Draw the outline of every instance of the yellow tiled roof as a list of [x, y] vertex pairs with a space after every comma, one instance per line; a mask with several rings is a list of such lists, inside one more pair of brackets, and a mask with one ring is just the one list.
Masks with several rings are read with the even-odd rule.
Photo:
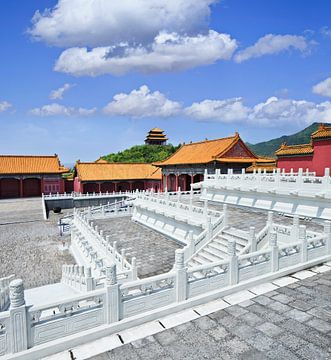
[[271, 172], [275, 169], [277, 169], [276, 162], [276, 160], [274, 160], [270, 162], [255, 162], [250, 166], [247, 169], [246, 167], [246, 172], [252, 172], [255, 170], [261, 169], [262, 170], [266, 170], [267, 172]]
[[142, 163], [84, 163], [76, 162], [76, 168], [78, 176], [81, 181], [95, 181], [118, 180], [136, 180], [141, 179], [161, 180], [161, 170], [152, 164]]
[[53, 174], [58, 173], [58, 174], [67, 172], [70, 170], [60, 165], [59, 159], [57, 155], [50, 156], [10, 155], [0, 155], [0, 174]]
[[94, 162], [96, 163], [109, 163], [107, 161], [101, 158], [99, 158], [99, 159]]
[[311, 154], [314, 152], [313, 148], [311, 144], [289, 145], [286, 145], [285, 143], [281, 145], [281, 146], [276, 152], [275, 150], [275, 155], [279, 156], [286, 155], [300, 155]]
[[[182, 145], [177, 151], [165, 160], [155, 164], [161, 166], [166, 165], [189, 164], [205, 164], [213, 161], [224, 162], [250, 162], [258, 157], [252, 153], [242, 141], [237, 133], [233, 136], [214, 140], [209, 140]], [[242, 146], [246, 148], [251, 155], [250, 157], [243, 157], [239, 158], [229, 157], [221, 157], [240, 141]]]
[[331, 138], [331, 127], [326, 126], [325, 124], [321, 124], [318, 129], [314, 132], [312, 133], [311, 137], [312, 139], [321, 138]]

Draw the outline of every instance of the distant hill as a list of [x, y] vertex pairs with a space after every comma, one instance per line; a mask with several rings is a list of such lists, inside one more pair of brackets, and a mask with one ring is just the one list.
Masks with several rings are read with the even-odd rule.
[[[320, 124], [318, 123], [314, 123], [306, 128], [292, 135], [284, 136], [267, 141], [255, 144], [251, 144], [247, 143], [251, 150], [258, 155], [263, 156], [274, 156], [274, 152], [279, 148], [281, 144], [285, 142], [289, 145], [293, 145], [306, 143], [310, 143], [310, 136], [312, 132], [316, 131]], [[326, 124], [329, 125], [331, 124]]]
[[137, 145], [123, 151], [116, 153], [111, 153], [107, 155], [102, 156], [101, 158], [111, 163], [114, 162], [125, 162], [132, 163], [136, 162], [141, 163], [148, 163], [161, 161], [165, 159], [172, 154], [178, 149], [180, 145], [176, 146], [170, 145]]

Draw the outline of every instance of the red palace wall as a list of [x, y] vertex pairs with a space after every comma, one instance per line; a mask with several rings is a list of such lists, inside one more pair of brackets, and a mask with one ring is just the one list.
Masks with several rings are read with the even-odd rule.
[[281, 169], [285, 169], [286, 172], [290, 172], [291, 168], [295, 172], [297, 172], [299, 168], [301, 168], [305, 171], [307, 168], [311, 171], [313, 171], [312, 166], [313, 168], [313, 156], [295, 156], [291, 157], [282, 157], [277, 160], [277, 167]]
[[331, 168], [331, 139], [326, 140], [318, 140], [313, 142], [314, 153], [310, 156], [296, 156], [280, 157], [277, 161], [277, 167], [281, 169], [284, 168], [287, 173], [293, 168], [294, 171], [298, 171], [299, 168], [301, 168], [305, 171], [307, 168], [311, 171], [315, 171], [317, 176], [323, 176], [326, 168]]
[[324, 169], [326, 168], [330, 168], [331, 170], [331, 139], [327, 139], [329, 140], [324, 140], [314, 141], [314, 151], [313, 166], [313, 171], [316, 171], [317, 176], [323, 176], [325, 171]]

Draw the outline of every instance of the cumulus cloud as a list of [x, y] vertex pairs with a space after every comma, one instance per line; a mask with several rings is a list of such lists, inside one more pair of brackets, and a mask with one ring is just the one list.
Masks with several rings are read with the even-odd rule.
[[325, 26], [323, 27], [322, 27], [320, 31], [322, 35], [325, 35], [323, 36], [327, 37], [331, 38], [331, 28], [330, 28], [326, 26]]
[[211, 121], [217, 121], [225, 123], [234, 122], [243, 122], [249, 124], [258, 124], [264, 126], [277, 126], [279, 122], [286, 123], [295, 122], [300, 125], [304, 126], [316, 122], [326, 122], [330, 121], [331, 115], [331, 102], [316, 103], [304, 100], [283, 99], [275, 97], [270, 97], [264, 102], [259, 103], [251, 107], [245, 106], [242, 98], [219, 100], [205, 100], [187, 107], [184, 111], [186, 115], [198, 120]]
[[56, 116], [87, 116], [92, 115], [96, 112], [96, 108], [89, 109], [83, 108], [79, 108], [69, 107], [55, 103], [51, 103], [53, 104], [48, 104], [41, 107], [39, 107], [29, 110], [29, 114], [43, 117]]
[[65, 83], [63, 86], [55, 90], [52, 90], [49, 96], [50, 99], [53, 100], [59, 100], [63, 99], [63, 97], [64, 93], [76, 85], [74, 84]]
[[37, 11], [32, 19], [32, 26], [28, 31], [34, 39], [46, 42], [48, 44], [63, 47], [69, 47], [84, 46], [95, 47], [117, 45], [122, 42], [127, 42], [131, 44], [146, 44], [152, 41], [161, 30], [183, 34], [194, 34], [207, 29], [210, 13], [210, 5], [218, 0], [123, 0], [119, 1], [99, 0], [59, 0], [55, 7], [51, 9], [47, 9], [43, 12]]
[[103, 112], [108, 115], [115, 116], [127, 116], [136, 118], [145, 117], [167, 117], [174, 116], [180, 113], [181, 109], [180, 103], [167, 99], [167, 97], [159, 91], [151, 92], [149, 88], [145, 85], [142, 85], [139, 89], [131, 91], [129, 94], [123, 93], [118, 94], [113, 97], [113, 100], [104, 107]]
[[267, 34], [259, 39], [255, 44], [239, 52], [235, 55], [234, 60], [238, 63], [254, 58], [260, 57], [266, 55], [270, 55], [279, 53], [286, 50], [294, 49], [299, 51], [304, 52], [308, 50], [309, 45], [307, 41], [303, 36], [291, 35], [279, 35]]
[[12, 107], [12, 104], [6, 101], [0, 101], [0, 113], [3, 112], [4, 112]]
[[96, 76], [104, 74], [122, 75], [132, 71], [146, 73], [179, 71], [193, 68], [197, 66], [208, 65], [220, 60], [229, 60], [237, 47], [236, 41], [227, 34], [221, 34], [208, 28], [210, 15], [210, 6], [219, 0], [126, 0], [119, 1], [98, 0], [59, 0], [54, 8], [35, 13], [29, 33], [36, 40], [43, 41], [48, 44], [65, 48], [56, 62], [54, 70], [77, 76]]
[[185, 108], [185, 113], [187, 116], [195, 118], [199, 120], [209, 120], [218, 121], [226, 123], [230, 123], [236, 121], [245, 120], [248, 115], [250, 110], [243, 103], [243, 98], [232, 98], [234, 99], [218, 100], [206, 100], [199, 102], [194, 103], [189, 107]]
[[324, 96], [331, 97], [331, 77], [329, 78], [328, 78], [323, 81], [322, 81], [314, 86], [313, 87], [312, 89], [313, 93]]
[[146, 73], [163, 72], [185, 70], [201, 65], [211, 64], [221, 59], [226, 60], [230, 59], [237, 46], [235, 41], [229, 35], [223, 34], [210, 30], [206, 35], [188, 36], [181, 36], [175, 33], [169, 33], [163, 32], [156, 36], [152, 44], [146, 47], [141, 46], [135, 47], [131, 47], [126, 44], [112, 47], [101, 47], [95, 48], [89, 51], [86, 47], [82, 48], [71, 48], [66, 50], [61, 54], [54, 67], [56, 71], [67, 73], [77, 76], [95, 76], [105, 74], [122, 75], [129, 72], [139, 72]]

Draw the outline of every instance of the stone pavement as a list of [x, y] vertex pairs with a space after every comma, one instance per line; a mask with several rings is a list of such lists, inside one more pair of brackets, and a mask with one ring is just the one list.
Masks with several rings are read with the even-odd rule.
[[[311, 270], [324, 273], [318, 273], [310, 271], [302, 271], [290, 277], [276, 280], [272, 283], [280, 285], [288, 283], [285, 287], [275, 287], [264, 294], [261, 287], [251, 288], [252, 296], [244, 296], [239, 303], [240, 297], [235, 298], [230, 295], [224, 298], [228, 302], [222, 310], [216, 311], [204, 316], [199, 316], [199, 307], [196, 307], [196, 319], [132, 342], [125, 344], [105, 353], [89, 358], [90, 360], [131, 359], [161, 359], [165, 360], [178, 359], [196, 360], [207, 359], [241, 359], [245, 360], [272, 359], [300, 359], [315, 360], [330, 359], [331, 329], [331, 263]], [[87, 359], [86, 355], [81, 357], [78, 351], [73, 350], [76, 359]], [[126, 342], [125, 335], [123, 331], [122, 339]]]
[[130, 217], [120, 217], [111, 219], [95, 220], [95, 223], [103, 230], [105, 235], [110, 235], [111, 241], [117, 241], [118, 250], [125, 249], [127, 258], [130, 262], [132, 257], [136, 257], [138, 269], [138, 277], [143, 278], [160, 274], [170, 271], [174, 264], [175, 258], [175, 250], [183, 247], [173, 240], [153, 230], [132, 221]]
[[13, 274], [18, 278], [23, 278], [25, 288], [40, 286], [60, 281], [62, 270], [62, 264], [73, 264], [74, 260], [68, 252], [64, 253], [57, 249], [62, 239], [59, 234], [59, 230], [57, 224], [58, 218], [64, 216], [51, 213], [50, 219], [46, 222], [43, 218], [41, 202], [41, 198], [25, 198], [21, 199], [8, 199], [0, 200], [0, 277], [8, 276]]

